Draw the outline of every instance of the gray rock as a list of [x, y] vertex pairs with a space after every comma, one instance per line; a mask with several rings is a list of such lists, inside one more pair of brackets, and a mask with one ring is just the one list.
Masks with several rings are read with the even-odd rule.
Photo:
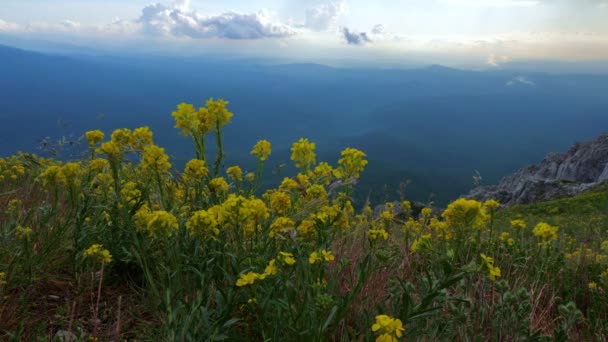
[[465, 197], [482, 201], [493, 199], [497, 200], [506, 206], [544, 201], [567, 196], [572, 196], [588, 190], [602, 182], [608, 180], [608, 134], [604, 134], [592, 141], [576, 144], [569, 149], [567, 153], [550, 153], [538, 164], [530, 166], [520, 170], [514, 174], [503, 178], [498, 185], [476, 187]]

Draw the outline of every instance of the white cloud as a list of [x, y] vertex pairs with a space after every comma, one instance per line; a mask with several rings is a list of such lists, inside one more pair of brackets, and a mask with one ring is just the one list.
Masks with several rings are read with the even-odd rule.
[[16, 31], [19, 29], [19, 25], [18, 25], [14, 23], [8, 22], [1, 19], [0, 20], [0, 32], [5, 32]]
[[342, 1], [326, 3], [307, 9], [305, 15], [305, 27], [315, 31], [322, 31], [327, 30], [336, 26], [338, 17], [346, 12], [346, 0], [342, 0]]
[[252, 39], [286, 37], [295, 34], [295, 30], [289, 26], [278, 22], [266, 12], [261, 12], [250, 14], [243, 14], [232, 12], [228, 12], [218, 15], [204, 16], [194, 11], [188, 10], [188, 1], [174, 1], [173, 7], [167, 7], [159, 3], [145, 6], [138, 21], [142, 26], [144, 33], [156, 35], [188, 37], [197, 39], [214, 38], [237, 39]]
[[507, 82], [506, 85], [512, 87], [512, 86], [521, 85], [529, 86], [533, 87], [537, 84], [525, 76], [517, 76]]
[[452, 5], [456, 5], [476, 7], [524, 7], [535, 6], [539, 4], [539, 1], [535, 0], [442, 0], [442, 2]]
[[190, 0], [173, 0], [172, 3], [172, 7], [175, 8], [185, 11], [189, 9], [190, 7]]
[[502, 55], [491, 54], [488, 58], [486, 64], [493, 67], [498, 67], [502, 65], [503, 64], [510, 62], [512, 60], [508, 56]]

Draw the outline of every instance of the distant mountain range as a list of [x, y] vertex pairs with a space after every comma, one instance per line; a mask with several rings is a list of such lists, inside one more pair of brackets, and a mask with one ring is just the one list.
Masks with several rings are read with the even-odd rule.
[[[370, 163], [358, 187], [357, 198], [371, 196], [375, 201], [397, 197], [400, 183], [410, 179], [404, 196], [417, 200], [443, 203], [469, 190], [475, 170], [480, 172], [486, 184], [496, 182], [503, 176], [541, 159], [547, 151], [564, 150], [574, 142], [591, 139], [606, 131], [608, 124], [608, 75], [563, 75], [503, 70], [483, 72], [452, 69], [441, 66], [413, 69], [336, 68], [315, 64], [274, 64], [267, 61], [207, 58], [148, 57], [41, 54], [0, 45], [0, 157], [20, 150], [44, 152], [51, 150], [59, 158], [68, 158], [85, 148], [78, 139], [86, 130], [98, 128], [109, 132], [115, 128], [148, 125], [154, 130], [157, 143], [168, 148], [178, 168], [193, 154], [190, 142], [175, 131], [170, 113], [182, 101], [202, 105], [209, 96], [229, 99], [235, 116], [225, 133], [229, 164], [237, 162], [247, 169], [255, 166], [248, 150], [261, 138], [270, 139], [274, 151], [268, 166], [270, 170], [282, 164], [290, 165], [289, 146], [300, 137], [307, 137], [317, 143], [319, 158], [335, 164], [342, 149], [350, 145], [367, 152]], [[268, 185], [279, 181], [280, 176], [268, 176]]]

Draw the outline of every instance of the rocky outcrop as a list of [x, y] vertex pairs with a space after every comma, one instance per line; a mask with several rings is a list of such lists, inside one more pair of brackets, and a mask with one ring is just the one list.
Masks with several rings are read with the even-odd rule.
[[477, 187], [465, 197], [480, 200], [495, 199], [507, 206], [517, 204], [525, 204], [579, 194], [603, 182], [608, 180], [608, 134], [605, 134], [590, 142], [578, 143], [571, 147], [567, 153], [551, 153], [540, 163], [520, 170], [514, 174], [503, 178], [498, 185]]

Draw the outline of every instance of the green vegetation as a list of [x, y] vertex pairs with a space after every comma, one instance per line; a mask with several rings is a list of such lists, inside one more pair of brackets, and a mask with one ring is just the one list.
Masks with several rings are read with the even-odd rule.
[[[63, 163], [22, 153], [0, 161], [0, 222], [0, 332], [5, 340], [203, 340], [343, 341], [360, 340], [393, 341], [408, 339], [441, 340], [605, 340], [608, 336], [608, 235], [605, 229], [607, 194], [605, 187], [574, 198], [501, 210], [498, 201], [455, 200], [440, 214], [429, 208], [413, 211], [409, 201], [387, 202], [375, 212], [369, 204], [354, 203], [355, 184], [368, 164], [366, 153], [353, 148], [345, 148], [334, 165], [317, 161], [314, 142], [302, 138], [291, 146], [291, 158], [299, 172], [257, 196], [273, 146], [261, 139], [250, 151], [254, 166], [251, 173], [236, 165], [224, 166], [222, 129], [233, 120], [224, 100], [209, 100], [203, 108], [181, 103], [172, 115], [183, 135], [193, 140], [195, 157], [181, 170], [174, 170], [164, 149], [154, 144], [152, 132], [146, 127], [114, 130], [109, 140], [102, 131], [85, 132], [90, 154], [81, 160]], [[213, 158], [207, 155], [210, 142], [218, 151]]]

